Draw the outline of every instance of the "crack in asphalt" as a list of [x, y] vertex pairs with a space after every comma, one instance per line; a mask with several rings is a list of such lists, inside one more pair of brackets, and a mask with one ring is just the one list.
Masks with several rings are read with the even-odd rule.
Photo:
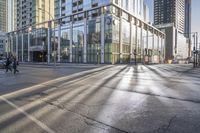
[[[42, 100], [42, 101], [51, 106], [53, 106], [59, 109], [73, 113], [73, 114], [81, 116], [83, 119], [84, 117], [84, 122], [88, 125], [90, 125], [94, 127], [100, 128], [106, 130], [106, 128], [102, 128], [98, 126], [96, 126], [95, 123], [96, 123], [97, 123], [106, 127], [108, 127], [115, 130], [120, 132], [123, 133], [130, 133], [126, 131], [121, 129], [105, 123], [89, 117], [89, 116], [79, 113], [76, 112], [72, 110], [65, 108], [65, 106], [61, 104], [56, 104], [52, 102], [44, 100]], [[85, 122], [85, 121], [85, 120], [90, 121], [92, 121], [89, 123], [87, 122]], [[90, 123], [93, 122], [95, 122], [93, 125], [93, 123]]]
[[167, 124], [160, 127], [154, 132], [156, 133], [164, 133], [168, 132], [174, 120], [176, 119], [177, 115], [176, 115], [172, 117], [171, 117]]

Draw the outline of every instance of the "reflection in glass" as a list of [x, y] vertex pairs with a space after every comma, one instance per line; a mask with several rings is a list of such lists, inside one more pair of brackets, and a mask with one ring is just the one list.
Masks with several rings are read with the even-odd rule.
[[70, 62], [70, 29], [61, 29], [61, 38], [60, 42], [61, 40], [60, 44], [61, 52], [61, 56], [60, 59], [61, 57], [61, 62], [64, 62], [62, 63], [66, 62]]
[[73, 35], [72, 50], [72, 61], [76, 63], [82, 63], [83, 61], [83, 53], [84, 37], [84, 26], [80, 26], [78, 27], [73, 27]]

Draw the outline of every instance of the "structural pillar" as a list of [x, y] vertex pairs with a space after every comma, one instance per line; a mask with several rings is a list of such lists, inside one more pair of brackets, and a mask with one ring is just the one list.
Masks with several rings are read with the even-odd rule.
[[30, 62], [30, 32], [28, 32], [28, 62]]
[[13, 52], [13, 34], [11, 34], [11, 38], [10, 49], [11, 55]]
[[131, 18], [130, 25], [130, 62], [131, 64], [133, 57], [134, 59], [133, 54], [133, 27], [132, 29], [133, 25], [133, 20]]
[[103, 13], [101, 15], [101, 48], [100, 46], [101, 52], [100, 51], [101, 57], [101, 63], [103, 64], [105, 62], [104, 60], [104, 56], [105, 50], [104, 52], [105, 46], [104, 48], [105, 44], [105, 32], [104, 23], [105, 25], [104, 21], [105, 17]]
[[122, 62], [123, 56], [123, 50], [122, 37], [122, 24], [123, 18], [122, 20], [122, 15], [120, 13], [120, 63], [124, 63]]
[[22, 58], [21, 56], [21, 61], [24, 62], [24, 34], [22, 32], [21, 37], [22, 41], [21, 42], [21, 50], [22, 50], [21, 52], [22, 56], [21, 54]]
[[83, 62], [86, 63], [87, 63], [87, 18], [84, 18], [84, 39], [83, 52]]
[[72, 62], [72, 49], [73, 35], [73, 22], [71, 22], [70, 27], [70, 62]]
[[147, 64], [149, 64], [149, 57], [148, 53], [149, 45], [149, 27], [147, 25], [146, 37], [147, 35], [146, 42], [146, 47], [147, 45], [146, 49], [144, 57], [145, 55], [145, 59], [147, 59]]
[[49, 65], [50, 61], [50, 56], [51, 48], [50, 50], [51, 46], [50, 48], [51, 44], [51, 22], [49, 22], [48, 27], [48, 40], [47, 53], [47, 62]]
[[16, 35], [16, 58], [18, 61], [18, 32]]
[[152, 35], [152, 50], [151, 59], [153, 64], [154, 62], [154, 51], [155, 45], [154, 47], [155, 43], [155, 39], [154, 30], [153, 28]]
[[140, 33], [141, 46], [141, 50], [140, 53], [141, 51], [140, 55], [141, 63], [145, 64], [144, 63], [144, 44], [143, 31], [143, 23], [141, 21], [141, 28], [140, 26], [141, 35]]
[[60, 48], [61, 44], [61, 25], [59, 21], [58, 30], [58, 46], [57, 53], [58, 51], [58, 55], [57, 59], [58, 57], [58, 62], [62, 61], [61, 60], [61, 46]]

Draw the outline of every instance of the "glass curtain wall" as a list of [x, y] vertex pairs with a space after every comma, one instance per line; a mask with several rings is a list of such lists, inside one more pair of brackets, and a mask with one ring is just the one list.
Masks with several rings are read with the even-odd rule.
[[64, 63], [70, 62], [70, 36], [71, 38], [70, 32], [70, 28], [68, 27], [62, 27], [61, 30], [60, 46], [61, 50], [61, 54], [60, 59], [61, 57], [61, 62]]
[[100, 19], [98, 18], [92, 20], [88, 20], [87, 25], [87, 63], [99, 63], [101, 59], [100, 49], [101, 47], [101, 28]]
[[120, 23], [119, 18], [113, 16], [113, 20], [112, 31], [112, 42], [111, 46], [112, 45], [111, 49], [112, 55], [112, 62], [110, 63], [115, 64], [120, 62], [120, 42], [119, 44], [120, 40]]
[[148, 50], [147, 42], [147, 38], [148, 40], [149, 36], [147, 36], [147, 31], [145, 30], [145, 26], [142, 32], [142, 43], [143, 41], [142, 48], [143, 48], [142, 53], [143, 61], [144, 63], [148, 63], [147, 48]]
[[24, 42], [23, 47], [23, 58], [24, 62], [28, 62], [28, 34], [26, 31], [23, 35], [23, 44]]
[[13, 36], [13, 46], [12, 44], [11, 48], [13, 52], [13, 56], [17, 57], [16, 56], [16, 41], [17, 43], [16, 38], [16, 34], [18, 33], [14, 33]]
[[142, 50], [142, 41], [141, 36], [142, 38], [141, 33], [142, 35], [141, 29], [138, 25], [137, 30], [137, 46], [136, 50], [137, 56], [137, 62], [141, 63], [142, 61], [142, 56], [141, 58], [142, 54], [141, 56]]
[[[136, 52], [137, 44], [137, 32], [136, 25], [133, 24], [132, 27], [132, 52], [134, 53], [130, 53], [134, 55], [133, 56], [132, 62], [135, 62], [136, 56], [137, 52], [136, 54], [137, 50]], [[135, 19], [134, 20], [135, 22]]]
[[129, 63], [130, 61], [130, 23], [126, 20], [122, 20], [122, 46], [123, 56], [122, 63]]
[[104, 56], [105, 60], [104, 58], [105, 63], [113, 63], [112, 56], [112, 44], [113, 46], [112, 41], [112, 33], [115, 33], [111, 30], [114, 30], [114, 28], [112, 28], [112, 17], [108, 15], [104, 17], [104, 40], [105, 38], [104, 46], [105, 50], [104, 51]]
[[83, 54], [84, 38], [84, 26], [82, 25], [78, 25], [80, 26], [73, 26], [73, 34], [72, 49], [72, 62], [77, 63], [83, 63]]
[[54, 29], [52, 29], [51, 38], [51, 57], [50, 55], [51, 62], [55, 62], [55, 59], [57, 63], [57, 57], [58, 53], [57, 52], [58, 48], [57, 50], [58, 46], [58, 28], [57, 27]]
[[158, 63], [158, 37], [155, 33], [154, 36], [154, 43], [153, 56], [153, 63]]
[[22, 61], [22, 34], [20, 33], [18, 33], [18, 60], [21, 61]]
[[[41, 28], [39, 29], [34, 29], [31, 31], [30, 32], [30, 61], [35, 62], [46, 62], [47, 60], [47, 41], [48, 43], [47, 35], [48, 37], [47, 33], [47, 29], [45, 28]], [[27, 44], [28, 46], [28, 42], [27, 40]], [[27, 37], [28, 39], [28, 34]]]
[[152, 59], [153, 47], [153, 35], [151, 30], [149, 31], [148, 32], [148, 57], [149, 63], [152, 63]]

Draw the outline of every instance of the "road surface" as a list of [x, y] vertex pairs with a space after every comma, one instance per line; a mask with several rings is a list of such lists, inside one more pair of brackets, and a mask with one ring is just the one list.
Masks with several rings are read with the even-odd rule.
[[28, 66], [20, 68], [20, 73], [16, 75], [9, 73], [4, 73], [1, 69], [0, 76], [0, 129], [0, 133], [42, 133], [46, 132], [53, 133], [200, 133], [200, 68], [193, 69], [191, 65], [154, 65], [148, 66], [140, 65], [136, 66], [128, 65], [106, 65], [104, 66], [90, 68], [88, 67], [80, 68], [61, 68], [57, 69], [51, 68], [32, 68]]

